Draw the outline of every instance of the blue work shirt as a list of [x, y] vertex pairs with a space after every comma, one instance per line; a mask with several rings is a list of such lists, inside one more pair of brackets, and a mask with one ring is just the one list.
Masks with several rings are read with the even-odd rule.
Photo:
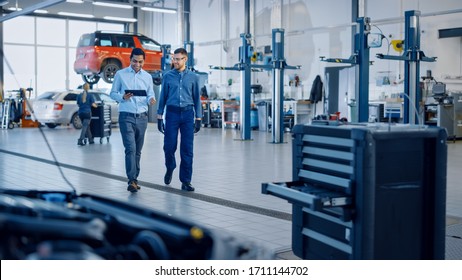
[[83, 102], [82, 99], [82, 93], [77, 96], [77, 103], [79, 107], [78, 112], [79, 113], [91, 113], [91, 108], [93, 103], [95, 103], [95, 101], [94, 96], [90, 93], [87, 92], [86, 102]]
[[[111, 98], [119, 103], [119, 112], [123, 112], [140, 114], [148, 111], [149, 102], [151, 98], [155, 99], [153, 87], [153, 78], [149, 73], [142, 69], [136, 73], [130, 66], [116, 72], [110, 94]], [[123, 97], [125, 90], [146, 90], [147, 94], [147, 97], [139, 96], [132, 96], [129, 100], [124, 100]]]
[[162, 116], [166, 105], [167, 106], [185, 107], [190, 105], [194, 106], [195, 114], [195, 118], [202, 118], [202, 107], [200, 97], [199, 80], [197, 74], [187, 69], [181, 72], [175, 69], [172, 69], [163, 76], [162, 85], [158, 106], [158, 114]]

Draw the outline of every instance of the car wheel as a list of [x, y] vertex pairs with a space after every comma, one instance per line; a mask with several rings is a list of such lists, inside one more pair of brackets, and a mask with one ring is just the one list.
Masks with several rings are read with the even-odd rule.
[[160, 71], [156, 71], [150, 75], [152, 76], [154, 85], [158, 86], [161, 85], [162, 81], [162, 72]]
[[71, 118], [71, 122], [75, 129], [80, 129], [82, 128], [82, 124], [81, 120], [78, 115], [78, 113], [74, 113]]
[[102, 72], [102, 77], [104, 81], [108, 83], [112, 83], [116, 72], [119, 70], [120, 70], [120, 66], [116, 63], [112, 62], [110, 62], [104, 66]]
[[46, 126], [49, 128], [56, 128], [57, 126], [57, 124], [53, 123], [46, 123]]
[[100, 79], [100, 77], [98, 75], [94, 74], [92, 75], [82, 75], [82, 77], [83, 81], [91, 85], [98, 83], [98, 82]]

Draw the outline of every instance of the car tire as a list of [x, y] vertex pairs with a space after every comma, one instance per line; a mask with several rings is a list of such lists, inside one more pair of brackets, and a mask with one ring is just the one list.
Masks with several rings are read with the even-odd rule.
[[103, 67], [101, 75], [103, 79], [106, 83], [113, 83], [114, 77], [116, 72], [121, 68], [119, 64], [115, 62], [111, 61], [110, 61]]
[[94, 74], [90, 75], [82, 75], [82, 77], [83, 81], [91, 85], [98, 83], [98, 82], [100, 79], [100, 78], [97, 74]]
[[58, 125], [54, 123], [46, 123], [46, 125], [48, 128], [52, 128], [52, 129], [57, 127]]
[[156, 71], [152, 73], [151, 72], [151, 77], [152, 75], [154, 85], [158, 86], [161, 85], [162, 81], [162, 72], [160, 71]]
[[81, 129], [82, 127], [82, 122], [79, 117], [78, 114], [79, 113], [74, 113], [71, 118], [71, 123], [75, 129]]

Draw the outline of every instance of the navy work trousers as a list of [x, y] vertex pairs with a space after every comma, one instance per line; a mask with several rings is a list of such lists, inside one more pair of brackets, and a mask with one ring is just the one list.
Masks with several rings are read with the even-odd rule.
[[180, 159], [181, 157], [179, 177], [182, 183], [190, 183], [192, 178], [193, 154], [194, 130], [194, 111], [191, 105], [187, 110], [172, 110], [167, 107], [165, 121], [164, 142], [165, 164], [168, 171], [172, 172], [176, 167], [175, 153], [177, 148], [178, 140], [178, 132], [180, 132]]

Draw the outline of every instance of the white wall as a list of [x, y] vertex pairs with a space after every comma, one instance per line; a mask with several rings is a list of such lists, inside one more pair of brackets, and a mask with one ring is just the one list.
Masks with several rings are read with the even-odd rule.
[[[286, 70], [286, 85], [297, 74], [302, 82], [302, 88], [305, 98], [316, 75], [324, 73], [324, 67], [333, 65], [320, 61], [319, 56], [347, 58], [352, 54], [352, 37], [351, 2], [343, 0], [251, 0], [251, 26], [252, 44], [257, 51], [262, 51], [265, 45], [271, 45], [271, 28], [285, 28], [285, 57], [288, 65], [302, 65], [301, 71]], [[372, 28], [372, 32], [379, 32], [379, 27], [389, 40], [404, 38], [404, 12], [413, 9], [421, 11], [421, 48], [427, 56], [439, 57], [436, 63], [421, 63], [421, 74], [431, 69], [435, 79], [448, 83], [449, 90], [462, 90], [462, 80], [453, 78], [462, 76], [462, 38], [438, 39], [437, 29], [462, 26], [462, 0], [365, 0], [365, 16], [369, 17], [376, 26]], [[209, 65], [232, 66], [238, 62], [238, 50], [241, 43], [240, 34], [244, 32], [244, 0], [191, 0], [190, 29], [191, 39], [195, 44], [196, 70], [209, 71]], [[139, 11], [138, 31], [164, 44], [171, 44], [173, 49], [182, 45], [178, 32], [178, 21], [180, 16], [176, 14], [150, 13]], [[382, 89], [375, 88], [375, 79], [384, 73], [390, 73], [398, 78], [403, 74], [403, 62], [379, 60], [374, 57], [376, 53], [400, 54], [388, 48], [386, 40], [381, 48], [371, 50], [371, 59], [374, 63], [370, 70], [371, 98], [375, 98]], [[210, 71], [209, 81], [225, 92], [237, 93], [239, 89], [239, 71]], [[83, 5], [75, 5], [75, 12], [85, 11], [99, 15], [106, 13], [117, 16], [130, 16], [133, 12], [120, 9], [106, 9], [86, 3]], [[253, 73], [253, 83], [261, 83], [267, 93], [272, 91], [271, 72]], [[32, 69], [15, 70], [17, 77], [24, 75], [25, 83], [29, 84]], [[75, 42], [69, 42], [68, 65], [72, 64]], [[9, 52], [16, 47], [16, 41], [12, 45], [7, 39], [4, 46], [4, 52]], [[164, 1], [164, 6], [168, 8], [177, 8], [177, 0]], [[428, 14], [452, 10], [459, 10], [457, 14], [433, 15]], [[81, 79], [78, 77], [64, 83], [71, 86]], [[8, 30], [9, 20], [4, 25], [4, 33], [7, 38]], [[84, 32], [76, 30], [70, 30], [69, 36], [74, 38], [73, 34]], [[30, 66], [40, 70], [41, 66], [34, 61]], [[68, 4], [62, 3], [53, 7], [57, 10]], [[32, 77], [34, 81], [42, 74], [38, 73]], [[232, 86], [227, 85], [230, 78], [233, 82]], [[72, 76], [71, 69], [64, 69]], [[398, 86], [391, 91], [400, 91]], [[23, 45], [34, 44], [18, 42]], [[16, 61], [13, 65], [18, 68]], [[288, 87], [287, 91], [294, 90]]]
[[[319, 56], [347, 58], [352, 54], [352, 37], [351, 2], [342, 0], [283, 0], [279, 1], [251, 0], [252, 11], [251, 32], [255, 49], [259, 52], [266, 45], [271, 45], [271, 28], [285, 28], [285, 57], [288, 65], [301, 65], [303, 69], [295, 71], [287, 70], [285, 84], [297, 74], [301, 78], [303, 91], [306, 96], [316, 75], [324, 73], [324, 67], [334, 65], [320, 61]], [[434, 63], [421, 62], [421, 75], [425, 74], [428, 68], [436, 79], [448, 83], [448, 90], [462, 90], [462, 80], [446, 79], [462, 76], [461, 62], [462, 58], [461, 38], [438, 39], [438, 28], [462, 27], [462, 0], [442, 0], [438, 1], [428, 0], [365, 0], [364, 16], [371, 18], [373, 25], [372, 32], [383, 32], [388, 39], [404, 39], [404, 12], [408, 10], [420, 10], [422, 15], [420, 19], [421, 29], [421, 48], [428, 57], [438, 56], [438, 61]], [[238, 49], [241, 44], [239, 34], [244, 33], [244, 1], [215, 0], [213, 1], [191, 0], [191, 39], [195, 44], [196, 69], [208, 72], [208, 65], [231, 66], [238, 62]], [[384, 41], [381, 48], [371, 50], [371, 58], [374, 62], [370, 69], [370, 78], [371, 98], [376, 98], [382, 90], [375, 87], [375, 79], [384, 73], [389, 73], [398, 79], [403, 77], [403, 62], [380, 60], [374, 56], [378, 53], [401, 55], [392, 49], [388, 50], [388, 42]], [[215, 84], [224, 91], [238, 92], [239, 73], [235, 71], [210, 71], [209, 82]], [[156, 33], [162, 36], [161, 43], [170, 43], [178, 45], [175, 27], [177, 18], [169, 16], [159, 15], [166, 19], [163, 30]], [[268, 93], [272, 90], [271, 75], [267, 72], [253, 73], [253, 82], [262, 84]], [[229, 26], [226, 22], [223, 9], [225, 1], [229, 1]], [[459, 13], [453, 14], [428, 16], [432, 13], [459, 9]], [[388, 91], [402, 91], [402, 86], [398, 85]], [[227, 87], [228, 79], [233, 79], [233, 86]], [[165, 1], [171, 3], [177, 1]]]

